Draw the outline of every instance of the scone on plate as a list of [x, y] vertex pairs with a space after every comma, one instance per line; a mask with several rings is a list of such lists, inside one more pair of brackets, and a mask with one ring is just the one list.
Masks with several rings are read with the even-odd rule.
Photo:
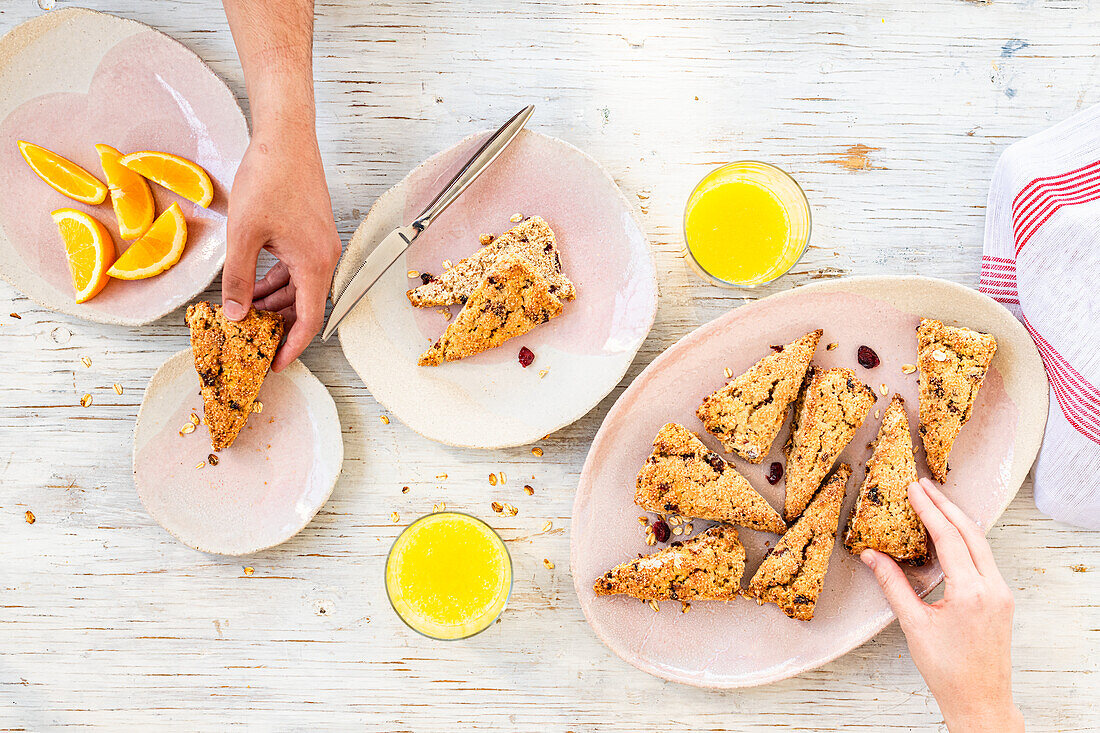
[[668, 548], [618, 565], [596, 580], [594, 587], [596, 595], [624, 594], [643, 600], [729, 600], [738, 596], [745, 563], [745, 551], [733, 526], [717, 525], [684, 542], [673, 542]]
[[821, 371], [814, 371], [796, 402], [790, 437], [786, 446], [787, 460], [785, 486], [786, 490], [784, 516], [789, 523], [801, 514], [842, 451], [848, 444], [864, 421], [871, 407], [877, 399], [872, 389], [858, 380], [852, 370], [840, 367]]
[[526, 260], [533, 270], [547, 280], [551, 294], [563, 301], [575, 298], [575, 285], [563, 274], [560, 256], [552, 229], [540, 216], [530, 218], [497, 237], [474, 253], [426, 283], [407, 292], [410, 302], [416, 307], [432, 307], [465, 304], [497, 260], [503, 255], [514, 255]]
[[821, 591], [833, 548], [847, 481], [852, 471], [847, 464], [841, 464], [818, 492], [802, 515], [769, 552], [749, 582], [749, 591], [759, 603], [768, 602], [775, 603], [789, 617], [800, 620], [811, 620]]
[[823, 331], [819, 329], [803, 336], [761, 359], [751, 368], [705, 399], [696, 412], [706, 429], [720, 440], [725, 450], [735, 453], [751, 463], [759, 463], [767, 456], [792, 403], [797, 397]]
[[516, 254], [507, 254], [498, 259], [489, 270], [478, 287], [471, 293], [461, 311], [449, 325], [440, 339], [419, 358], [418, 366], [436, 366], [445, 362], [458, 360], [498, 346], [507, 340], [526, 333], [562, 313], [562, 301], [551, 292], [551, 283], [534, 268], [527, 259]]
[[684, 426], [669, 422], [661, 428], [653, 442], [653, 451], [636, 478], [635, 504], [646, 510], [731, 523], [759, 530], [780, 534], [787, 528], [779, 515], [734, 467], [712, 451]]
[[867, 472], [848, 522], [844, 543], [850, 552], [858, 556], [863, 549], [871, 548], [917, 565], [924, 563], [928, 557], [926, 529], [911, 505], [907, 492], [908, 486], [918, 479], [909, 422], [901, 396], [894, 395], [886, 412], [871, 455], [867, 463]]
[[962, 426], [969, 420], [975, 399], [996, 350], [996, 340], [991, 334], [979, 333], [966, 328], [945, 326], [941, 321], [923, 318], [917, 330], [918, 348], [920, 433], [923, 441], [927, 465], [934, 478], [941, 483], [945, 482], [948, 469], [948, 457]]
[[251, 309], [242, 321], [230, 321], [223, 315], [221, 306], [202, 301], [189, 306], [186, 315], [195, 367], [200, 378], [205, 418], [213, 449], [217, 451], [231, 446], [246, 422], [281, 340], [284, 326], [283, 317], [278, 313]]

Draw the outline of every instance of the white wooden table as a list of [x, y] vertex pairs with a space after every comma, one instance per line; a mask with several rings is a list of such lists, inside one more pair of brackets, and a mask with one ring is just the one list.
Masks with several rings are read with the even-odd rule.
[[[279, 729], [597, 731], [857, 729], [875, 731], [943, 728], [938, 709], [910, 660], [896, 623], [866, 645], [816, 671], [762, 688], [720, 694], [666, 683], [633, 669], [606, 649], [588, 628], [577, 606], [568, 570], [569, 512], [588, 444], [621, 389], [662, 350], [693, 328], [751, 299], [818, 279], [856, 274], [921, 273], [977, 285], [987, 178], [1005, 145], [1097, 101], [1099, 12], [1088, 0], [875, 2], [551, 2], [317, 0], [316, 67], [320, 135], [338, 223], [346, 238], [374, 199], [419, 161], [472, 131], [494, 125], [527, 101], [538, 104], [532, 127], [575, 143], [601, 161], [639, 207], [656, 255], [662, 295], [655, 327], [622, 385], [589, 415], [544, 441], [541, 460], [524, 448], [487, 452], [436, 446], [395, 422], [381, 424], [379, 407], [332, 344], [314, 344], [303, 360], [332, 391], [341, 413], [346, 453], [344, 472], [330, 501], [303, 533], [283, 546], [243, 560], [206, 556], [178, 544], [145, 515], [130, 479], [130, 435], [144, 385], [164, 358], [188, 345], [180, 313], [140, 330], [99, 326], [52, 314], [0, 284], [0, 686], [0, 728], [38, 730], [93, 724], [114, 730], [160, 723], [188, 730], [222, 729], [234, 724]], [[1014, 688], [1032, 730], [1085, 731], [1100, 727], [1100, 598], [1098, 537], [1039, 516], [1029, 481], [990, 535], [998, 561], [1017, 596]], [[385, 552], [398, 531], [389, 514], [408, 520], [439, 503], [488, 517], [493, 499], [515, 503], [519, 516], [491, 519], [509, 542], [517, 570], [514, 597], [500, 624], [470, 642], [433, 643], [407, 630], [388, 607], [381, 578]], [[792, 172], [809, 194], [815, 219], [811, 248], [794, 272], [757, 293], [725, 291], [701, 284], [681, 258], [681, 209], [692, 184], [715, 165], [742, 157], [772, 161]], [[195, 49], [243, 97], [242, 75], [218, 0], [87, 0], [90, 6], [150, 23]], [[42, 12], [34, 0], [5, 0], [0, 8], [2, 30]], [[512, 477], [506, 486], [489, 487], [487, 473], [503, 469]]]

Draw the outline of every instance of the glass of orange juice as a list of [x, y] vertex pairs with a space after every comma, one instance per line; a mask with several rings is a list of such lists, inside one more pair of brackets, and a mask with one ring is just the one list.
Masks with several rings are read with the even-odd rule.
[[499, 535], [485, 522], [464, 513], [446, 511], [432, 513], [412, 522], [396, 539], [387, 558], [385, 579], [388, 597], [399, 617], [412, 629], [426, 636], [440, 640], [452, 640], [470, 637], [490, 627], [506, 607], [512, 584], [512, 567], [510, 555]]
[[688, 260], [697, 272], [714, 284], [730, 287], [754, 287], [772, 281], [785, 273], [800, 259], [809, 241], [811, 222], [809, 203], [802, 189], [787, 173], [772, 165], [755, 161], [738, 161], [718, 168], [702, 179], [689, 196], [684, 214], [684, 233]]

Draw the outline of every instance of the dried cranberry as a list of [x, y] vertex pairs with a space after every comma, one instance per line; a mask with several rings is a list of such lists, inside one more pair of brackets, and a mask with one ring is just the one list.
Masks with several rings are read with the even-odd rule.
[[651, 529], [652, 529], [656, 540], [659, 542], [666, 542], [669, 538], [671, 533], [668, 524], [662, 520], [656, 520], [652, 525]]
[[877, 367], [880, 363], [879, 357], [874, 350], [864, 345], [859, 347], [857, 357], [859, 364], [864, 368], [869, 369]]
[[783, 465], [777, 461], [770, 464], [769, 471], [766, 477], [770, 484], [775, 485], [783, 477]]
[[430, 273], [424, 272], [420, 275], [423, 284], [426, 285], [433, 281], [435, 279]]
[[519, 352], [518, 357], [520, 365], [525, 368], [529, 366], [534, 362], [535, 355], [527, 346], [522, 346]]

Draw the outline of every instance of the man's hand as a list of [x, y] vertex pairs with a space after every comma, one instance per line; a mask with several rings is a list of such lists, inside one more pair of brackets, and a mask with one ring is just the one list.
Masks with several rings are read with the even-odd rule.
[[[341, 250], [316, 137], [312, 64], [313, 0], [223, 0], [243, 68], [251, 107], [253, 138], [238, 169], [230, 195], [227, 254], [223, 275], [223, 308], [228, 319], [242, 319], [255, 299], [255, 307], [280, 312], [287, 321], [287, 337], [271, 367], [278, 372], [298, 357], [321, 328], [332, 277]], [[255, 282], [257, 259], [262, 248], [268, 250], [279, 260], [259, 283]]]
[[[229, 319], [243, 318], [255, 298], [255, 308], [280, 312], [286, 320], [287, 337], [271, 367], [278, 372], [299, 356], [322, 326], [333, 272], [341, 252], [341, 243], [333, 219], [330, 200], [317, 145], [311, 130], [295, 135], [283, 130], [272, 136], [258, 136], [253, 139], [235, 177], [229, 205], [228, 250], [223, 276], [223, 309]], [[260, 282], [255, 282], [257, 258], [261, 249], [267, 249], [279, 260]]]
[[1024, 730], [1024, 722], [1012, 699], [1010, 658], [1013, 606], [1012, 594], [997, 569], [991, 551], [980, 528], [926, 479], [909, 486], [909, 500], [930, 534], [947, 581], [943, 599], [928, 605], [916, 595], [904, 574], [892, 557], [867, 548], [860, 557], [873, 571], [905, 632], [911, 656], [936, 700], [951, 733], [985, 732], [1012, 733]]

